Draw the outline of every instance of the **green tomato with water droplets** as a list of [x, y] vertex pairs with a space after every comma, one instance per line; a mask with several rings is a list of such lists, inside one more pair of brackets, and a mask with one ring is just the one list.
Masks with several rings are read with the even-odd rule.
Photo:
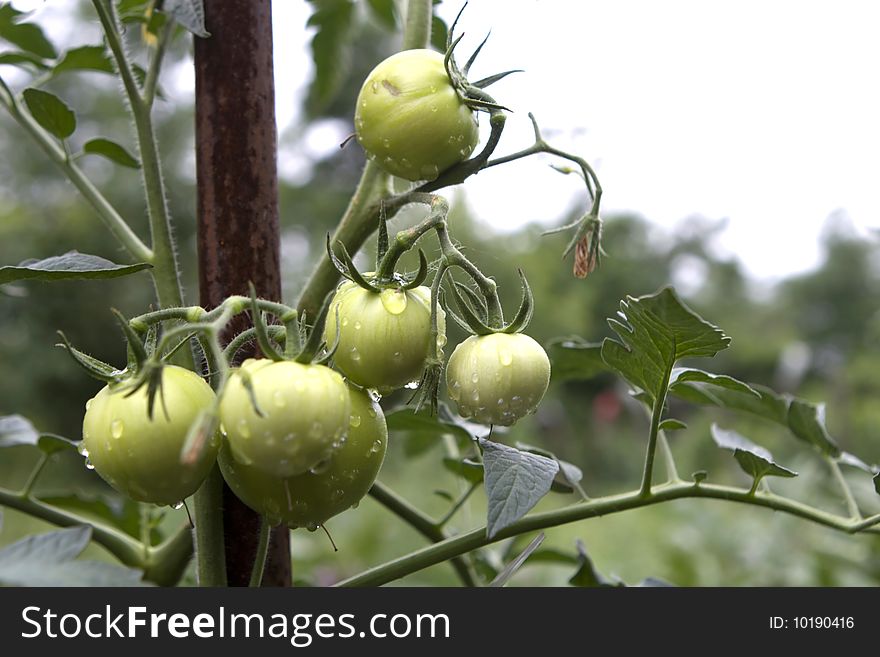
[[194, 372], [177, 366], [166, 366], [162, 368], [161, 393], [155, 397], [152, 418], [148, 417], [148, 399], [147, 386], [143, 386], [133, 394], [126, 385], [106, 386], [87, 402], [83, 425], [83, 439], [80, 449], [90, 466], [115, 489], [135, 500], [162, 505], [176, 505], [195, 492], [209, 472], [216, 458], [220, 442], [219, 435], [212, 436], [193, 463], [183, 463], [181, 454], [190, 427], [203, 410], [208, 410], [215, 401], [215, 394], [209, 385]]
[[366, 79], [358, 96], [355, 117], [356, 136], [370, 158], [390, 174], [412, 181], [436, 179], [441, 172], [469, 157], [479, 141], [476, 114], [463, 102], [453, 86], [444, 66], [444, 55], [424, 48], [399, 52], [376, 66]]
[[536, 410], [548, 387], [550, 378], [550, 362], [544, 349], [532, 338], [523, 334], [495, 333], [483, 336], [471, 336], [457, 346], [450, 357], [446, 369], [447, 388], [451, 399], [456, 402], [460, 415], [484, 424], [508, 426]]
[[438, 333], [436, 345], [431, 342], [431, 293], [428, 287], [420, 286], [411, 290], [386, 289], [378, 293], [367, 290], [347, 280], [340, 285], [330, 305], [325, 326], [324, 339], [330, 345], [335, 344], [338, 318], [339, 340], [334, 356], [334, 364], [348, 379], [362, 387], [376, 389], [383, 394], [419, 380], [428, 358], [445, 345], [445, 311], [438, 305]]
[[348, 388], [340, 375], [326, 366], [284, 361], [275, 362], [267, 359], [248, 359], [231, 376], [220, 403], [220, 419], [231, 451], [236, 460], [276, 476], [282, 477], [302, 474], [331, 456], [345, 438], [349, 425], [350, 404]]
[[347, 439], [331, 457], [304, 474], [285, 478], [269, 474], [252, 465], [246, 465], [236, 460], [228, 444], [222, 446], [219, 461], [220, 468], [225, 480], [236, 496], [252, 509], [265, 516], [274, 524], [283, 523], [292, 528], [304, 527], [313, 530], [322, 525], [330, 518], [356, 505], [367, 493], [374, 482], [383, 462], [387, 446], [387, 428], [381, 407], [363, 391], [350, 388], [351, 411]]

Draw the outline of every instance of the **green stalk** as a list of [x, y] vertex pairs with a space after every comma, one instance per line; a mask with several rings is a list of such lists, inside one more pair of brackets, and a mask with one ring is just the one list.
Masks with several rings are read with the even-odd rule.
[[260, 587], [262, 582], [264, 572], [266, 563], [272, 528], [266, 517], [262, 515], [261, 519], [259, 539], [252, 571], [249, 583], [249, 587]]
[[[373, 485], [369, 492], [370, 496], [405, 521], [423, 536], [435, 544], [445, 540], [446, 536], [443, 531], [434, 520], [412, 505], [405, 499], [401, 497], [377, 481]], [[452, 557], [451, 563], [463, 585], [471, 587], [476, 586], [476, 579], [468, 564], [462, 559], [458, 557]]]
[[654, 401], [649, 433], [649, 439], [646, 454], [641, 487], [640, 491], [643, 497], [650, 497], [653, 473], [653, 469], [660, 423], [661, 423], [671, 372], [671, 367], [667, 367], [660, 388], [660, 392], [658, 396]]
[[484, 526], [445, 540], [371, 569], [339, 583], [338, 586], [379, 586], [474, 550], [508, 538], [582, 520], [686, 498], [718, 499], [767, 508], [786, 513], [847, 533], [868, 532], [874, 534], [880, 533], [880, 515], [858, 522], [814, 508], [799, 502], [771, 494], [752, 495], [745, 489], [705, 484], [679, 483], [659, 487], [648, 497], [644, 496], [641, 489], [618, 495], [600, 498], [556, 510], [530, 515], [503, 529], [490, 539]]
[[407, 4], [403, 43], [402, 50], [419, 49], [426, 48], [430, 42], [432, 18], [432, 0], [409, 0]]

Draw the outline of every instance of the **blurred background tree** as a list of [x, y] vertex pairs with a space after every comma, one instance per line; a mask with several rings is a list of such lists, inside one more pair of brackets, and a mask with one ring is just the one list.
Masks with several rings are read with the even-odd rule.
[[[526, 271], [538, 305], [529, 333], [542, 342], [573, 334], [595, 342], [610, 333], [606, 321], [626, 295], [639, 296], [673, 283], [689, 305], [733, 337], [733, 347], [720, 356], [714, 369], [816, 401], [827, 400], [829, 428], [844, 448], [880, 463], [879, 404], [880, 269], [876, 242], [857, 238], [841, 212], [828, 218], [822, 263], [813, 271], [770, 284], [750, 278], [736, 259], [719, 259], [711, 241], [724, 224], [693, 216], [669, 231], [635, 215], [607, 216], [604, 237], [607, 258], [586, 281], [576, 280], [559, 257], [564, 237], [542, 237], [539, 224], [502, 234], [469, 211], [466, 192], [451, 189], [453, 233], [481, 269], [496, 276], [505, 303], [515, 306], [520, 292], [514, 263]], [[547, 545], [571, 551], [576, 539], [584, 540], [598, 568], [633, 583], [651, 575], [679, 585], [869, 585], [880, 583], [877, 537], [850, 537], [771, 512], [690, 500], [548, 530]], [[110, 362], [123, 363], [124, 347], [108, 309], [114, 307], [129, 315], [145, 311], [153, 296], [145, 274], [111, 281], [0, 286], [0, 415], [21, 413], [40, 429], [79, 439], [84, 402], [99, 389], [54, 345], [58, 329], [87, 352]], [[613, 493], [639, 480], [647, 419], [619, 380], [604, 374], [591, 380], [553, 384], [538, 413], [512, 428], [508, 439], [541, 445], [582, 468], [587, 493]], [[113, 259], [121, 253], [88, 207], [7, 115], [0, 115], [0, 264], [59, 254], [73, 248]], [[369, 68], [394, 49], [389, 2], [312, 1], [316, 70], [295, 121], [281, 136], [283, 152], [307, 153], [306, 142], [323, 125], [350, 125], [354, 99]], [[291, 303], [353, 191], [364, 160], [360, 146], [353, 143], [280, 179], [285, 301]], [[195, 298], [194, 172], [190, 40], [178, 37], [169, 53], [156, 120], [190, 302]], [[304, 582], [327, 584], [423, 544], [420, 537], [370, 499], [327, 524], [341, 550], [335, 554], [321, 534], [293, 533], [294, 573]], [[441, 514], [447, 504], [437, 491], [456, 495], [464, 485], [438, 465], [441, 446], [395, 434], [380, 478], [430, 512]], [[130, 130], [115, 78], [98, 72], [71, 72], [49, 80], [45, 87], [63, 98], [81, 117], [77, 140], [104, 135], [131, 146]], [[712, 444], [708, 428], [720, 413], [684, 405], [674, 413], [689, 425], [671, 439], [683, 473], [707, 468], [713, 480], [742, 483], [742, 474]], [[827, 483], [819, 465], [770, 424], [738, 418], [732, 426], [766, 446], [803, 476], [775, 486], [812, 500]], [[39, 485], [43, 495], [106, 500], [110, 514], [133, 512], [74, 455], [57, 454]], [[147, 232], [137, 173], [90, 157], [82, 165], [138, 232]], [[99, 43], [100, 37], [88, 3], [72, 3], [67, 45]], [[0, 485], [18, 486], [36, 457], [27, 447], [0, 452]], [[565, 584], [571, 566], [535, 565], [518, 573], [512, 583], [539, 585]], [[37, 530], [41, 522], [4, 510], [0, 545]], [[452, 570], [444, 564], [406, 578], [403, 584], [452, 584]], [[455, 522], [476, 522], [485, 511], [478, 494]], [[415, 212], [402, 212], [389, 226], [392, 232], [415, 220]], [[867, 500], [873, 494], [868, 478], [856, 493]], [[406, 401], [400, 394], [382, 401], [388, 409]], [[182, 511], [168, 511], [167, 524], [180, 523]], [[492, 548], [496, 556], [513, 547], [506, 542]], [[3, 66], [13, 84], [24, 77]], [[561, 503], [553, 495], [540, 508]], [[559, 225], [577, 217], [574, 207]]]

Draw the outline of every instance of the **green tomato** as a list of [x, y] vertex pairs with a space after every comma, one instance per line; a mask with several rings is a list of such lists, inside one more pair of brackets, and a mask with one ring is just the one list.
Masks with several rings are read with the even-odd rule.
[[222, 446], [219, 459], [220, 468], [225, 480], [236, 496], [255, 511], [268, 517], [273, 524], [283, 523], [292, 528], [303, 527], [313, 530], [322, 525], [330, 518], [356, 505], [365, 496], [375, 480], [383, 462], [387, 445], [387, 428], [381, 408], [365, 392], [350, 388], [351, 412], [348, 436], [342, 446], [325, 462], [311, 471], [300, 475], [285, 478], [268, 474], [252, 465], [246, 465], [236, 459], [227, 443]]
[[213, 436], [195, 462], [184, 464], [181, 460], [181, 453], [190, 427], [202, 411], [211, 407], [215, 400], [215, 394], [209, 385], [194, 372], [175, 366], [165, 366], [162, 371], [161, 395], [155, 398], [152, 420], [148, 416], [148, 400], [147, 387], [143, 386], [131, 396], [126, 396], [130, 391], [125, 386], [104, 387], [86, 404], [81, 451], [96, 472], [114, 488], [135, 500], [162, 505], [175, 505], [193, 494], [208, 474], [216, 458], [219, 445], [219, 436]]
[[347, 386], [340, 375], [324, 365], [306, 365], [291, 361], [274, 362], [267, 359], [248, 359], [230, 378], [220, 404], [220, 419], [232, 453], [237, 461], [252, 466], [274, 476], [290, 476], [304, 473], [329, 457], [342, 444], [349, 427], [350, 400]]
[[471, 336], [457, 346], [447, 362], [446, 376], [449, 395], [456, 403], [460, 414], [484, 424], [509, 426], [526, 415], [534, 412], [548, 388], [550, 376], [550, 363], [546, 352], [535, 340], [524, 334], [495, 333], [483, 336]]
[[331, 346], [336, 340], [338, 314], [339, 340], [333, 362], [351, 381], [365, 388], [373, 388], [383, 393], [399, 388], [420, 378], [427, 359], [435, 354], [438, 345], [441, 349], [445, 343], [445, 311], [438, 306], [438, 330], [437, 345], [432, 345], [431, 332], [430, 289], [422, 285], [412, 290], [388, 289], [376, 294], [347, 280], [340, 285], [331, 303], [326, 321], [324, 339]]
[[444, 67], [444, 55], [430, 50], [416, 49], [401, 52], [391, 56], [376, 66], [366, 79], [358, 96], [355, 117], [356, 135], [369, 157], [388, 173], [411, 181], [436, 179], [441, 172], [467, 158], [478, 144], [479, 136], [475, 113], [461, 101]]

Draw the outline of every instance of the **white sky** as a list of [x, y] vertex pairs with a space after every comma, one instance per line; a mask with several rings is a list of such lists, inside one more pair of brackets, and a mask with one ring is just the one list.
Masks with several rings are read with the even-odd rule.
[[[534, 112], [552, 144], [582, 155], [595, 166], [604, 188], [604, 214], [630, 210], [671, 229], [688, 215], [730, 220], [715, 245], [721, 253], [738, 255], [753, 276], [774, 278], [814, 266], [819, 258], [818, 239], [827, 216], [842, 209], [860, 232], [880, 225], [880, 49], [880, 4], [864, 0], [741, 0], [735, 3], [680, 0], [470, 0], [460, 26], [466, 34], [458, 55], [464, 60], [490, 28], [493, 34], [473, 70], [475, 78], [511, 68], [526, 69], [490, 88], [497, 99], [513, 109], [497, 154], [513, 151], [532, 143], [527, 113]], [[536, 219], [553, 225], [572, 204], [586, 204], [577, 180], [552, 172], [546, 159], [524, 161], [482, 173], [467, 182], [468, 200], [479, 216], [500, 229], [513, 228]], [[274, 0], [278, 120], [281, 134], [298, 114], [298, 95], [312, 75], [309, 45], [311, 33], [303, 30], [311, 8], [301, 0]], [[303, 175], [309, 158], [337, 148], [341, 135], [352, 131], [351, 125], [317, 125], [299, 141], [287, 133], [280, 150], [282, 175], [294, 181]], [[192, 94], [192, 71], [182, 67], [174, 83], [174, 94]], [[444, 0], [440, 12], [449, 23], [461, 4]], [[16, 7], [50, 9], [42, 0], [16, 0]]]

